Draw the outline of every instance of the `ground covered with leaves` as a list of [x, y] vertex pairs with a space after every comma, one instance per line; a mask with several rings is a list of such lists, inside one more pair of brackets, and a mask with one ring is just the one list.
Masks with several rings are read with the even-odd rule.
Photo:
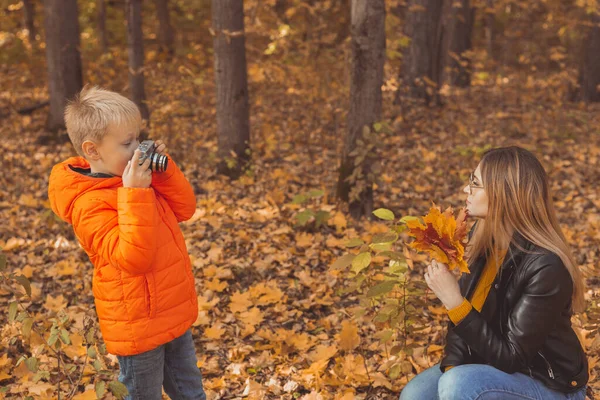
[[[258, 399], [395, 399], [409, 378], [440, 360], [446, 319], [440, 303], [431, 298], [426, 308], [410, 310], [426, 322], [417, 333], [405, 339], [396, 334], [384, 345], [377, 334], [381, 327], [354, 315], [360, 298], [345, 289], [352, 284], [351, 273], [330, 268], [336, 259], [347, 251], [347, 240], [358, 237], [366, 240], [388, 228], [382, 221], [351, 221], [334, 196], [348, 101], [348, 75], [343, 56], [332, 50], [295, 64], [264, 58], [249, 45], [249, 68], [253, 166], [240, 180], [231, 181], [216, 175], [215, 92], [211, 62], [193, 51], [169, 63], [151, 51], [147, 54], [147, 90], [151, 114], [150, 137], [164, 139], [196, 190], [198, 210], [192, 219], [182, 224], [196, 277], [200, 312], [192, 330], [209, 399], [253, 398]], [[589, 312], [572, 319], [589, 354], [592, 386], [600, 390], [597, 380], [600, 339], [591, 317], [599, 308], [600, 204], [600, 106], [566, 102], [566, 91], [573, 71], [551, 72], [489, 68], [475, 73], [472, 87], [464, 91], [444, 90], [444, 107], [430, 107], [404, 102], [394, 105], [395, 67], [387, 65], [384, 99], [385, 116], [377, 150], [382, 169], [375, 191], [375, 206], [391, 209], [397, 216], [426, 214], [434, 200], [438, 205], [462, 207], [466, 195], [461, 192], [484, 150], [497, 146], [519, 145], [536, 152], [550, 173], [559, 219], [587, 278]], [[84, 336], [86, 318], [95, 319], [91, 286], [92, 266], [68, 225], [56, 219], [49, 208], [46, 190], [51, 167], [74, 153], [64, 135], [52, 138], [44, 130], [45, 108], [22, 116], [16, 110], [47, 98], [43, 56], [32, 54], [29, 61], [2, 66], [0, 99], [2, 172], [0, 178], [0, 245], [6, 254], [8, 270], [26, 276], [31, 282], [31, 300], [22, 303], [34, 319], [34, 331], [27, 340], [20, 337], [21, 323], [8, 321], [8, 304], [15, 298], [8, 284], [0, 288], [0, 385], [8, 388], [5, 397], [56, 398], [60, 380], [64, 398], [76, 382], [76, 399], [96, 398], [98, 378], [95, 367], [110, 371], [113, 376], [103, 375], [106, 383], [114, 379], [119, 367], [114, 356], [97, 356], [98, 365], [91, 364]], [[85, 81], [126, 93], [126, 53], [116, 51], [92, 61], [84, 52]], [[77, 370], [69, 377], [56, 374], [57, 356], [39, 346], [43, 343], [36, 330], [50, 335], [47, 322], [61, 313], [69, 318], [70, 345], [63, 345], [62, 361], [84, 369], [79, 382]], [[37, 356], [44, 375], [34, 374], [26, 363], [14, 366], [23, 354]], [[424, 258], [413, 256], [411, 279], [420, 279]], [[323, 216], [321, 225], [300, 213], [307, 209]], [[294, 197], [312, 192], [315, 197], [301, 204], [294, 204]], [[410, 349], [391, 356], [390, 346], [410, 344]]]

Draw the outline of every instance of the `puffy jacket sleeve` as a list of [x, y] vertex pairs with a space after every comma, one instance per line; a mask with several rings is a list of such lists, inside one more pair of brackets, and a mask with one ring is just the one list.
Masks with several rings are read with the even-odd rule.
[[186, 221], [194, 215], [196, 208], [196, 198], [192, 186], [182, 172], [169, 156], [167, 170], [160, 173], [153, 173], [152, 178], [152, 186], [167, 202], [176, 216], [178, 222]]
[[119, 187], [117, 193], [117, 210], [102, 199], [85, 196], [76, 201], [73, 214], [73, 225], [76, 234], [86, 251], [96, 254], [112, 266], [134, 275], [141, 275], [147, 273], [152, 267], [157, 245], [157, 229], [159, 218], [157, 208], [155, 191], [151, 188], [129, 188]]
[[553, 254], [545, 254], [534, 260], [525, 270], [524, 283], [521, 296], [508, 317], [507, 331], [501, 334], [494, 331], [475, 308], [452, 330], [460, 337], [480, 356], [491, 365], [507, 373], [513, 373], [528, 366], [533, 358], [543, 345], [547, 335], [551, 331], [560, 315], [570, 302], [573, 289], [570, 274], [558, 256]]

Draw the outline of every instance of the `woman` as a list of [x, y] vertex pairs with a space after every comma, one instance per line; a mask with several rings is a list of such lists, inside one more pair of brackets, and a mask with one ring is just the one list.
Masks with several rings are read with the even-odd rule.
[[424, 371], [411, 380], [401, 393], [400, 400], [499, 399], [585, 399], [588, 369], [586, 356], [571, 325], [571, 315], [584, 309], [583, 281], [556, 218], [546, 171], [532, 153], [519, 147], [496, 148], [486, 153], [464, 189], [467, 196], [467, 213], [478, 220], [471, 231], [467, 252], [471, 274], [464, 274], [458, 282], [445, 265], [434, 261], [426, 268], [425, 279], [430, 288], [446, 307], [451, 321], [448, 331], [444, 356], [440, 364]]

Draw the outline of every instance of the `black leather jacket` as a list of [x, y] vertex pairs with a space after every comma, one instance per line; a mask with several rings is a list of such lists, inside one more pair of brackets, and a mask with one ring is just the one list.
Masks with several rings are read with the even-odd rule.
[[[467, 364], [487, 364], [508, 373], [521, 372], [541, 381], [550, 388], [565, 393], [574, 392], [585, 386], [588, 380], [588, 365], [586, 356], [570, 321], [573, 286], [570, 274], [559, 257], [553, 253], [538, 247], [519, 236], [510, 247], [480, 313], [474, 308], [456, 327], [451, 321], [446, 339], [445, 354], [441, 363], [442, 372], [446, 367]], [[461, 292], [467, 299], [471, 297], [487, 261], [482, 257], [470, 265], [471, 274], [463, 274], [459, 281]]]

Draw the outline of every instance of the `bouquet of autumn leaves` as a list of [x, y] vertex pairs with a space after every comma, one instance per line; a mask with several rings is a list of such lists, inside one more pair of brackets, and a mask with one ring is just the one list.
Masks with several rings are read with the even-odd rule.
[[417, 218], [412, 218], [406, 221], [406, 225], [408, 229], [408, 235], [416, 239], [408, 245], [418, 251], [423, 252], [428, 254], [437, 261], [448, 265], [450, 270], [457, 269], [462, 273], [464, 272], [469, 273], [468, 265], [464, 258], [465, 249], [464, 244], [467, 234], [466, 212], [463, 207], [455, 219], [452, 207], [447, 208], [443, 213], [437, 205], [433, 204], [428, 214], [421, 219]]

